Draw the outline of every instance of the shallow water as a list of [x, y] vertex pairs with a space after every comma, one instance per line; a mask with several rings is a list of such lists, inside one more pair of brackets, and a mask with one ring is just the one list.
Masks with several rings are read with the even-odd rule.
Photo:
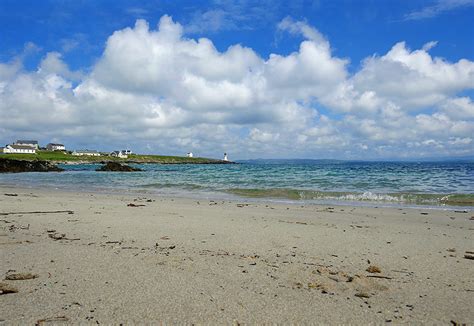
[[295, 162], [263, 163], [246, 162], [233, 165], [173, 165], [148, 164], [136, 165], [145, 171], [135, 173], [113, 173], [95, 172], [97, 164], [69, 165], [61, 165], [67, 170], [62, 173], [29, 173], [0, 175], [0, 184], [36, 188], [41, 187], [80, 191], [101, 191], [149, 193], [211, 198], [234, 198], [238, 197], [295, 201], [370, 203], [392, 203], [406, 205], [429, 205], [433, 206], [456, 205], [474, 208], [474, 164], [470, 162], [367, 162], [297, 161]]

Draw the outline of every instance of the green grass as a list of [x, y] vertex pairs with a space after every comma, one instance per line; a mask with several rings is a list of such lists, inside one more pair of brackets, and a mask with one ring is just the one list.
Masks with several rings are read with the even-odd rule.
[[192, 157], [194, 158], [175, 156], [152, 155], [139, 155], [133, 154], [129, 156], [128, 160], [136, 161], [141, 162], [148, 162], [171, 163], [205, 163], [218, 162], [221, 160], [210, 159], [206, 158]]
[[221, 162], [220, 160], [201, 158], [193, 158], [174, 156], [150, 155], [142, 155], [132, 154], [126, 159], [117, 158], [106, 155], [98, 156], [76, 156], [58, 151], [53, 152], [51, 151], [40, 151], [35, 154], [4, 154], [0, 153], [0, 159], [5, 158], [23, 160], [43, 160], [55, 162], [98, 162], [107, 161], [124, 162], [151, 163], [174, 164], [201, 164]]

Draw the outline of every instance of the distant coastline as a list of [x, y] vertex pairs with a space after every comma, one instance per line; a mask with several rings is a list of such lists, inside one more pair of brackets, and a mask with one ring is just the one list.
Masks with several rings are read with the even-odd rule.
[[196, 157], [167, 156], [161, 155], [146, 155], [132, 154], [127, 157], [129, 158], [122, 158], [103, 155], [99, 156], [77, 156], [63, 152], [57, 151], [37, 151], [37, 154], [0, 154], [0, 159], [10, 159], [32, 161], [40, 160], [49, 162], [55, 164], [82, 164], [116, 162], [131, 164], [145, 164], [149, 163], [156, 164], [235, 164], [235, 162], [216, 159]]

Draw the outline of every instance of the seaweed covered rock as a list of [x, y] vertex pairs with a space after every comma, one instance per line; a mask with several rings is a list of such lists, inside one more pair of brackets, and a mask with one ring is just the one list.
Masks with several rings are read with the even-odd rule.
[[101, 171], [108, 172], [106, 171], [115, 172], [131, 172], [142, 171], [141, 169], [122, 164], [115, 162], [107, 162], [105, 165], [95, 170], [97, 171]]
[[0, 173], [10, 173], [33, 172], [60, 172], [64, 170], [55, 165], [47, 161], [35, 160], [34, 161], [18, 160], [5, 158], [1, 158], [0, 161]]

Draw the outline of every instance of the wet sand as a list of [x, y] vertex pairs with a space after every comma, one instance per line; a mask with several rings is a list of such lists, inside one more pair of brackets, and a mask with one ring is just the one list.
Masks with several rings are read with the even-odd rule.
[[10, 324], [85, 323], [95, 324], [153, 322], [184, 323], [356, 323], [474, 323], [474, 260], [468, 258], [474, 250], [474, 211], [391, 208], [378, 208], [314, 205], [295, 205], [163, 198], [150, 196], [94, 194], [8, 188], [2, 187], [0, 193], [0, 288], [14, 292], [0, 294], [0, 323]]

